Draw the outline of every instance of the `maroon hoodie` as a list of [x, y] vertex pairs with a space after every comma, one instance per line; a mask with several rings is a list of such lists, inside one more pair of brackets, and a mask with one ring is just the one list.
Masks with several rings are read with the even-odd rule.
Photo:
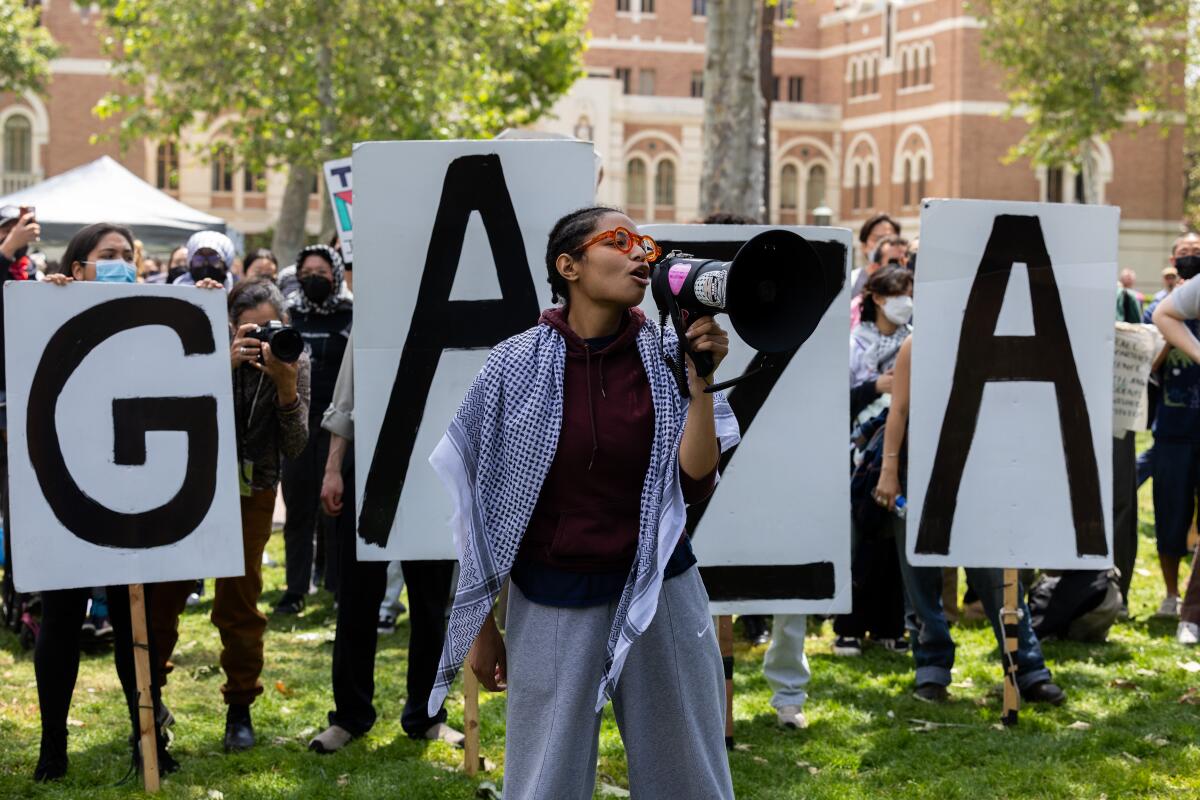
[[[627, 310], [615, 339], [601, 349], [592, 348], [567, 325], [565, 308], [544, 310], [539, 322], [553, 327], [566, 341], [562, 423], [557, 449], [516, 560], [531, 561], [560, 570], [588, 573], [628, 572], [636, 554], [640, 521], [640, 499], [649, 465], [654, 434], [654, 411], [650, 387], [636, 342], [646, 315], [636, 307]], [[695, 502], [709, 495], [715, 482], [715, 471], [698, 482], [680, 472], [685, 502]]]

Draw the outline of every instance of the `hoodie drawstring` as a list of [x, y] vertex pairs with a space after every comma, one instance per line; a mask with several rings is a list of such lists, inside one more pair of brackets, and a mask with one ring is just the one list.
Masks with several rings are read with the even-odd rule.
[[[595, 456], [598, 450], [598, 438], [597, 436], [591, 384], [590, 359], [591, 348], [586, 343], [584, 347], [586, 363], [587, 385], [587, 391], [589, 415], [593, 445], [591, 456], [588, 466], [590, 472], [594, 463]], [[601, 371], [601, 386], [603, 394], [603, 376]], [[601, 357], [601, 366], [603, 362], [603, 354]]]

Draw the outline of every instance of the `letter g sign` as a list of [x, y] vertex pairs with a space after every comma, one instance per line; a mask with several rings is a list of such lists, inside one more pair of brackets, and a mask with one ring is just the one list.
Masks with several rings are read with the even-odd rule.
[[150, 431], [179, 431], [188, 434], [188, 453], [184, 483], [170, 500], [157, 508], [137, 513], [115, 512], [84, 493], [70, 473], [64, 458], [55, 421], [56, 404], [68, 380], [95, 348], [119, 332], [158, 324], [172, 329], [181, 341], [185, 355], [213, 354], [215, 347], [210, 319], [200, 307], [181, 299], [156, 296], [138, 296], [113, 300], [93, 307], [71, 318], [50, 338], [38, 364], [30, 388], [26, 427], [29, 457], [39, 485], [53, 513], [67, 530], [84, 541], [105, 547], [147, 549], [176, 543], [196, 529], [206, 516], [214, 498], [217, 480], [218, 435], [217, 402], [214, 396], [127, 398], [113, 399], [114, 462], [119, 465], [143, 465], [146, 458], [146, 434]]

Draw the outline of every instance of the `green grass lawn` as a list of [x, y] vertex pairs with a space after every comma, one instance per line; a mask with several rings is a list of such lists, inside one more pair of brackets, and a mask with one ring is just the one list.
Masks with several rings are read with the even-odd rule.
[[[1174, 625], [1150, 618], [1160, 599], [1148, 485], [1142, 490], [1140, 558], [1133, 589], [1131, 621], [1117, 625], [1107, 645], [1048, 643], [1044, 651], [1057, 680], [1070, 695], [1065, 708], [1023, 711], [1017, 729], [998, 729], [1000, 668], [992, 634], [983, 627], [955, 627], [959, 650], [951, 703], [937, 708], [911, 699], [912, 660], [870, 648], [860, 659], [834, 658], [828, 623], [807, 640], [813, 671], [807, 731], [784, 732], [776, 728], [760, 666], [764, 649], [738, 645], [735, 707], [737, 748], [730, 756], [738, 798], [1110, 798], [1200, 798], [1200, 707], [1179, 701], [1191, 690], [1200, 691], [1200, 673], [1184, 668], [1200, 656], [1173, 643]], [[398, 724], [404, 696], [406, 626], [381, 640], [376, 672], [376, 697], [381, 719], [371, 733], [334, 756], [319, 757], [306, 751], [307, 740], [322, 727], [331, 702], [329, 669], [334, 629], [331, 597], [322, 592], [299, 619], [272, 619], [266, 642], [265, 694], [253, 708], [259, 746], [238, 756], [222, 753], [223, 709], [220, 699], [219, 638], [208, 620], [210, 601], [184, 614], [176, 671], [164, 694], [178, 721], [172, 750], [184, 769], [165, 779], [162, 796], [172, 798], [471, 798], [482, 781], [500, 783], [504, 748], [504, 697], [485, 695], [481, 702], [483, 751], [492, 769], [471, 780], [462, 773], [461, 750], [407, 739]], [[0, 797], [118, 798], [141, 794], [140, 783], [114, 787], [128, 764], [126, 716], [110, 654], [85, 656], [71, 712], [70, 773], [62, 783], [40, 787], [29, 779], [37, 758], [39, 723], [32, 659], [6, 631], [0, 646]], [[627, 788], [623, 750], [610, 712], [601, 733], [598, 797], [621, 795], [603, 786]], [[278, 598], [285, 578], [279, 567], [267, 570], [264, 609]], [[448, 705], [451, 724], [462, 725], [462, 694], [452, 694]], [[282, 561], [282, 540], [275, 536], [269, 552]]]

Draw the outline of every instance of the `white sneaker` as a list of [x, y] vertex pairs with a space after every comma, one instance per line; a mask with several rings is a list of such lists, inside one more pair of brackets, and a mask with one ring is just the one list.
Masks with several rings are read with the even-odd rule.
[[808, 724], [805, 716], [802, 711], [801, 707], [789, 705], [777, 709], [777, 719], [779, 724], [785, 728], [796, 729], [805, 729]]
[[424, 739], [435, 741], [444, 741], [456, 747], [463, 747], [465, 739], [465, 735], [443, 722], [430, 727], [424, 734]]
[[1181, 607], [1181, 597], [1168, 595], [1164, 599], [1155, 616], [1169, 618], [1179, 618]]
[[1179, 644], [1193, 646], [1200, 644], [1200, 625], [1190, 622], [1180, 622], [1177, 630], [1176, 639]]

